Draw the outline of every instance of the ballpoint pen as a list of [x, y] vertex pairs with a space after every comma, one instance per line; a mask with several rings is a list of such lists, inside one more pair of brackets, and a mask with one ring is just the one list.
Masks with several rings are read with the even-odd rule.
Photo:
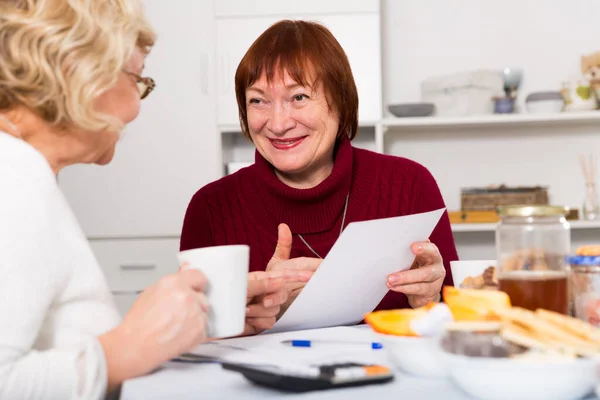
[[286, 340], [281, 342], [282, 344], [294, 347], [313, 347], [313, 345], [322, 344], [348, 345], [360, 345], [369, 346], [370, 348], [375, 350], [384, 348], [382, 344], [378, 342], [359, 342], [345, 341], [323, 340]]

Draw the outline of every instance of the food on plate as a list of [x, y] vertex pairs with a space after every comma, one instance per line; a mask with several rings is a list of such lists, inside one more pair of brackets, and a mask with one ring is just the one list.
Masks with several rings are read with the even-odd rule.
[[479, 289], [490, 290], [498, 288], [498, 282], [497, 278], [496, 269], [494, 266], [488, 266], [481, 275], [479, 275], [472, 277], [470, 276], [466, 277], [460, 285], [461, 288], [470, 289]]
[[372, 312], [365, 316], [365, 322], [370, 325], [373, 330], [379, 333], [401, 336], [418, 336], [411, 327], [411, 322], [415, 319], [426, 315], [427, 312], [436, 304], [432, 303], [425, 306], [414, 309], [385, 310]]
[[585, 356], [593, 357], [600, 356], [600, 330], [581, 320], [558, 313], [540, 309], [532, 311], [517, 307], [495, 310], [501, 318], [504, 324], [500, 334], [504, 339], [516, 344], [532, 349], [570, 357]]
[[439, 336], [444, 330], [445, 325], [453, 320], [452, 313], [446, 304], [442, 303], [431, 303], [427, 305], [416, 309], [388, 310], [378, 311], [370, 313], [365, 316], [365, 321], [371, 326], [373, 330], [379, 333], [396, 336], [427, 337], [432, 337]]
[[600, 357], [600, 330], [581, 320], [550, 311], [539, 309], [534, 312], [520, 307], [500, 307], [493, 310], [499, 321], [477, 321], [455, 322], [447, 326], [443, 344], [445, 350], [455, 354], [478, 357], [517, 357], [522, 358], [559, 357], [565, 358], [586, 357]]
[[519, 307], [512, 306], [505, 292], [467, 289], [459, 289], [452, 287], [444, 287], [443, 292], [445, 300], [456, 321], [447, 325], [444, 343], [446, 350], [453, 353], [473, 356], [502, 357], [526, 356], [527, 351], [542, 353], [546, 356], [575, 357], [600, 357], [600, 329], [584, 321], [555, 312], [543, 309], [532, 311]]
[[499, 319], [493, 311], [497, 308], [506, 308], [511, 306], [510, 299], [506, 293], [495, 290], [460, 289], [450, 286], [445, 286], [442, 291], [445, 302], [451, 311], [455, 321], [471, 321], [494, 320]]
[[503, 327], [502, 321], [465, 321], [463, 322], [454, 322], [446, 326], [446, 333], [442, 341], [442, 346], [446, 351], [471, 357], [510, 357], [525, 352], [526, 349], [503, 339], [499, 334]]

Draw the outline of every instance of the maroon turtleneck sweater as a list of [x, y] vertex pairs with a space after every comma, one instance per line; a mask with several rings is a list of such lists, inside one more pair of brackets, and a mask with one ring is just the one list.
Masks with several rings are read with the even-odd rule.
[[[257, 151], [254, 164], [208, 185], [199, 190], [193, 197], [186, 212], [180, 244], [181, 250], [219, 245], [246, 244], [250, 246], [250, 271], [264, 270], [274, 251], [277, 240], [277, 228], [280, 223], [288, 224], [293, 235], [292, 257], [314, 257], [314, 255], [296, 235], [300, 233], [319, 255], [324, 258], [339, 236], [346, 195], [350, 193], [345, 224], [352, 222], [406, 215], [435, 210], [445, 206], [436, 181], [426, 168], [417, 163], [404, 158], [380, 154], [353, 147], [348, 139], [342, 139], [336, 154], [333, 170], [329, 177], [317, 186], [309, 189], [297, 189], [287, 186], [277, 178], [271, 165]], [[447, 273], [444, 284], [452, 285], [449, 262], [458, 258], [447, 214], [444, 214], [429, 239], [437, 245], [442, 255]], [[409, 307], [406, 295], [389, 291], [376, 309], [392, 309]]]

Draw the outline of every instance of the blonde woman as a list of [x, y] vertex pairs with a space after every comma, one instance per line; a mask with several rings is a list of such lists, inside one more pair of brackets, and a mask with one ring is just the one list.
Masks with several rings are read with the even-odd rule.
[[[75, 163], [105, 164], [111, 161], [121, 129], [138, 115], [141, 100], [155, 87], [151, 78], [141, 78], [145, 57], [156, 39], [143, 15], [140, 0], [0, 0], [0, 372], [0, 399], [100, 399], [114, 392], [124, 380], [150, 372], [162, 363], [204, 341], [207, 306], [203, 292], [205, 278], [200, 272], [183, 268], [178, 273], [165, 277], [142, 293], [121, 323], [104, 277], [82, 232], [56, 182], [56, 175], [62, 168]], [[246, 334], [254, 333], [272, 325], [281, 303], [287, 300], [284, 282], [309, 280], [299, 272], [250, 274]]]

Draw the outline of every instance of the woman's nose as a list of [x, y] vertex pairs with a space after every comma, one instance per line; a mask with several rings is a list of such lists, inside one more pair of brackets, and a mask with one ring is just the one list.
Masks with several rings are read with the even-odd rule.
[[280, 104], [273, 107], [273, 112], [267, 126], [270, 131], [277, 135], [281, 135], [284, 134], [291, 129], [295, 127], [295, 121], [292, 116], [290, 110], [284, 105]]

